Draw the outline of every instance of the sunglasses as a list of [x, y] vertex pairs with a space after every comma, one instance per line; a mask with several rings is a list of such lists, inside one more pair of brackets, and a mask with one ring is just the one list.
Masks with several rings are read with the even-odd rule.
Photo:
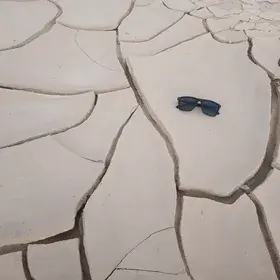
[[202, 112], [206, 115], [213, 117], [219, 114], [219, 111], [221, 107], [221, 105], [213, 101], [209, 100], [203, 99], [187, 96], [177, 97], [178, 105], [175, 107], [182, 111], [191, 111], [196, 107], [201, 107]]

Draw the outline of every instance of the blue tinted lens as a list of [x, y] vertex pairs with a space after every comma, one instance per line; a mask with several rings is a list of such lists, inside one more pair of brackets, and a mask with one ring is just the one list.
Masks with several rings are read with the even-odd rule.
[[178, 100], [178, 105], [176, 107], [180, 110], [185, 111], [189, 111], [193, 110], [196, 106], [198, 102], [199, 101], [195, 98], [191, 97], [180, 97], [176, 100]]
[[191, 111], [195, 108], [196, 104], [180, 103], [175, 107], [182, 111]]
[[215, 115], [219, 114], [219, 110], [221, 106], [217, 103], [212, 101], [206, 100], [202, 100], [201, 102], [201, 106], [203, 113], [209, 116], [217, 116]]
[[178, 102], [178, 106], [176, 106], [179, 110], [184, 111], [192, 111], [194, 109], [198, 102], [198, 99], [197, 99], [193, 97], [186, 96], [182, 96], [177, 98]]

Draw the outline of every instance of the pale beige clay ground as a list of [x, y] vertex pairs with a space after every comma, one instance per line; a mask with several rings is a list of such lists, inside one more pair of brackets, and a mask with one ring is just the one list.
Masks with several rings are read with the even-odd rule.
[[[280, 66], [280, 0], [66, 0], [0, 1], [0, 280], [273, 280], [280, 279], [280, 210], [280, 157], [278, 151], [280, 132], [279, 122]], [[176, 109], [177, 96], [187, 95], [214, 100], [222, 105], [219, 116], [207, 117], [197, 107], [191, 112], [183, 112]]]

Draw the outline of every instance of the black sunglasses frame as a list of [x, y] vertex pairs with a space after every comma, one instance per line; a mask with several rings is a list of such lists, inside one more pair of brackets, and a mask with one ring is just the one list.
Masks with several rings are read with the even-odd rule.
[[[177, 98], [178, 103], [179, 104], [175, 107], [182, 111], [191, 111], [196, 107], [201, 107], [202, 112], [206, 115], [213, 117], [214, 117], [217, 115], [219, 115], [219, 111], [221, 107], [222, 106], [218, 103], [211, 100], [198, 98], [190, 96], [182, 96]], [[210, 104], [215, 106], [215, 111], [209, 112], [211, 111], [207, 110], [207, 106]], [[188, 110], [182, 108], [182, 105], [190, 103], [188, 104], [192, 103]], [[208, 104], [208, 105], [206, 104], [207, 102]]]

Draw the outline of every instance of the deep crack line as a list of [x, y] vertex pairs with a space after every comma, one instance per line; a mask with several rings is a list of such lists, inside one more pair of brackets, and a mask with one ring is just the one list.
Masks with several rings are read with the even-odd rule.
[[94, 110], [95, 107], [97, 103], [98, 97], [99, 96], [95, 94], [95, 97], [91, 106], [89, 110], [80, 121], [70, 126], [62, 128], [62, 129], [55, 130], [51, 132], [43, 133], [35, 136], [29, 137], [25, 139], [11, 143], [6, 145], [0, 146], [0, 150], [3, 149], [12, 147], [16, 146], [29, 142], [42, 138], [49, 136], [57, 135], [58, 134], [63, 133], [69, 130], [77, 127], [81, 125], [86, 121], [88, 120]]
[[271, 259], [274, 269], [278, 279], [280, 279], [280, 259], [279, 252], [276, 245], [269, 227], [266, 216], [265, 211], [261, 203], [255, 195], [251, 191], [250, 193], [250, 189], [245, 187], [244, 191], [252, 202], [253, 202], [256, 209], [260, 230], [261, 230], [263, 237], [265, 243]]
[[136, 106], [132, 111], [129, 116], [119, 129], [115, 137], [112, 142], [111, 146], [105, 159], [104, 166], [104, 167], [100, 174], [97, 178], [92, 186], [83, 196], [80, 200], [78, 204], [76, 213], [77, 213], [76, 219], [76, 223], [79, 223], [79, 220], [81, 216], [85, 206], [91, 196], [95, 191], [98, 187], [100, 183], [101, 183], [109, 168], [112, 160], [115, 153], [118, 142], [126, 126], [129, 122], [138, 108], [138, 106]]
[[115, 31], [118, 30], [118, 29], [124, 20], [130, 15], [132, 11], [135, 6], [136, 0], [131, 0], [131, 1], [130, 5], [128, 9], [123, 15], [120, 19], [116, 28], [114, 29]]
[[28, 260], [28, 246], [25, 246], [22, 251], [22, 264], [24, 272], [26, 279], [27, 280], [35, 280], [35, 279], [32, 275], [29, 267]]
[[84, 243], [84, 225], [83, 212], [86, 205], [88, 201], [95, 191], [99, 186], [107, 172], [109, 168], [117, 147], [118, 142], [126, 126], [129, 122], [138, 108], [138, 106], [133, 109], [131, 113], [124, 123], [119, 129], [115, 137], [112, 142], [112, 143], [105, 160], [104, 167], [100, 174], [95, 181], [92, 186], [84, 195], [80, 200], [77, 206], [74, 228], [79, 231], [79, 247], [80, 261], [82, 272], [83, 280], [92, 280], [90, 271], [90, 267], [87, 258], [86, 249]]
[[188, 189], [184, 190], [184, 189], [178, 191], [182, 196], [191, 197], [208, 199], [219, 203], [228, 204], [233, 204], [240, 196], [244, 194], [244, 192], [239, 188], [244, 185], [242, 183], [242, 185], [238, 187], [229, 194], [224, 196], [225, 195], [218, 195], [209, 191], [197, 189]]
[[17, 252], [21, 252], [27, 244], [19, 243], [15, 244], [12, 244], [4, 245], [0, 247], [0, 256], [13, 253]]
[[79, 232], [73, 227], [72, 229], [65, 231], [49, 237], [36, 241], [34, 241], [27, 244], [29, 245], [46, 245], [69, 240], [79, 238]]
[[276, 88], [276, 84], [273, 79], [270, 72], [269, 72], [256, 61], [252, 54], [253, 43], [251, 39], [248, 39], [248, 49], [247, 53], [249, 60], [257, 66], [261, 68], [267, 75], [270, 80], [271, 94], [271, 107], [270, 128], [269, 137], [266, 148], [265, 154], [262, 162], [258, 170], [252, 177], [247, 180], [244, 184], [249, 187], [252, 192], [255, 189], [264, 182], [270, 173], [272, 169], [272, 163], [277, 150], [279, 144], [279, 140], [277, 136], [277, 129], [279, 122], [279, 98], [278, 93]]
[[83, 217], [82, 214], [78, 221], [78, 227], [80, 235], [79, 238], [79, 249], [80, 263], [82, 275], [82, 280], [92, 280], [91, 274], [90, 272], [90, 268], [87, 257], [86, 250], [84, 243], [84, 224]]
[[253, 46], [253, 40], [254, 39], [250, 38], [248, 40], [248, 50], [247, 55], [248, 53], [248, 58], [256, 65], [262, 69], [262, 70], [266, 72], [266, 73], [272, 82], [274, 79], [274, 74], [271, 72], [261, 64], [260, 64], [254, 56], [252, 52]]
[[72, 229], [62, 232], [52, 236], [41, 239], [38, 240], [25, 243], [8, 244], [0, 247], [0, 256], [17, 252], [23, 251], [26, 246], [30, 245], [35, 245], [44, 244], [44, 245], [56, 243], [57, 242], [69, 240], [79, 238], [79, 234], [78, 230], [74, 227]]
[[[135, 94], [135, 97], [143, 112], [147, 118], [158, 132], [165, 142], [166, 146], [171, 157], [173, 162], [174, 168], [174, 178], [176, 189], [177, 194], [176, 211], [174, 222], [176, 234], [176, 238], [181, 257], [185, 267], [185, 271], [192, 280], [194, 280], [187, 262], [187, 258], [184, 249], [181, 234], [181, 223], [183, 207], [183, 196], [180, 195], [179, 190], [180, 183], [179, 170], [179, 158], [176, 151], [171, 137], [166, 130], [163, 125], [156, 117], [151, 114], [151, 110], [148, 105], [144, 97], [140, 92], [140, 88], [133, 74], [132, 67], [129, 67], [128, 63], [124, 58], [121, 51], [119, 36], [119, 31], [117, 28], [116, 33], [116, 50], [117, 56], [126, 76], [130, 86]], [[109, 277], [105, 278], [108, 279]]]
[[16, 49], [24, 46], [30, 43], [42, 35], [43, 35], [49, 32], [56, 23], [56, 21], [61, 15], [63, 11], [62, 10], [61, 6], [55, 2], [51, 0], [46, 0], [56, 6], [57, 10], [58, 8], [56, 16], [51, 20], [39, 31], [38, 31], [22, 42], [18, 44], [11, 47], [0, 49], [0, 51], [6, 51]]
[[184, 263], [185, 271], [190, 278], [192, 280], [194, 280], [194, 278], [191, 272], [190, 268], [188, 264], [186, 255], [183, 243], [181, 231], [181, 225], [183, 213], [184, 198], [177, 190], [176, 205], [176, 210], [175, 214], [174, 225], [177, 241], [178, 248], [183, 262]]
[[169, 135], [167, 131], [156, 117], [152, 115], [148, 105], [143, 95], [140, 94], [139, 87], [136, 80], [133, 77], [133, 72], [131, 68], [127, 63], [123, 56], [121, 52], [119, 37], [119, 33], [117, 29], [116, 35], [117, 47], [116, 53], [117, 51], [117, 56], [123, 69], [128, 81], [130, 86], [134, 93], [136, 99], [143, 112], [147, 118], [152, 124], [159, 133], [164, 140], [167, 147], [169, 153], [173, 161], [174, 165], [174, 178], [177, 190], [180, 184], [179, 171], [179, 158], [175, 149], [173, 143], [171, 136]]

